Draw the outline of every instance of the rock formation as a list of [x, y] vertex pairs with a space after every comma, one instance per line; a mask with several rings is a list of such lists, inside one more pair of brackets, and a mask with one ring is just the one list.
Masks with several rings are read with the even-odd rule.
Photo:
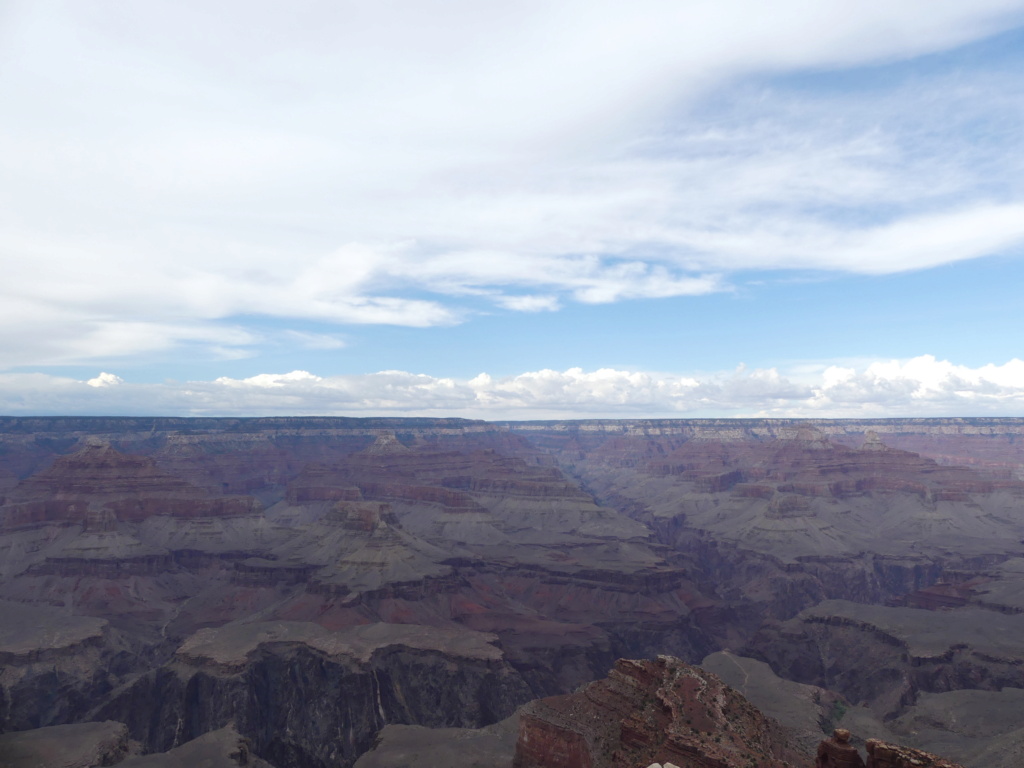
[[767, 718], [714, 675], [672, 657], [662, 656], [650, 661], [619, 660], [606, 679], [588, 685], [575, 694], [544, 699], [530, 704], [521, 713], [514, 768], [610, 768], [614, 766], [647, 766], [654, 762], [706, 766], [710, 768], [738, 768], [756, 765], [765, 768], [784, 768], [805, 764], [808, 757], [791, 744], [785, 731], [775, 722]]
[[493, 644], [495, 637], [472, 632], [411, 625], [367, 624], [336, 632], [308, 622], [252, 622], [200, 630], [181, 646], [171, 664], [138, 678], [114, 694], [99, 710], [100, 716], [125, 722], [146, 751], [164, 752], [205, 732], [232, 724], [251, 741], [254, 752], [278, 766], [310, 766], [316, 768], [349, 766], [372, 745], [379, 730], [389, 723], [415, 723], [430, 727], [475, 727], [506, 718], [532, 695], [528, 685]]
[[122, 762], [131, 752], [128, 729], [124, 724], [111, 721], [100, 722], [59, 725], [12, 733], [0, 734], [0, 766], [7, 768], [92, 768], [96, 766], [111, 766]]
[[964, 768], [960, 764], [952, 762], [921, 750], [888, 743], [874, 739], [869, 739], [866, 744], [868, 755], [867, 768]]
[[235, 496], [213, 497], [183, 480], [161, 471], [152, 459], [118, 452], [106, 441], [91, 439], [78, 452], [59, 458], [47, 469], [26, 479], [8, 493], [0, 510], [3, 527], [10, 529], [47, 523], [85, 523], [90, 530], [110, 529], [117, 521], [140, 522], [151, 516], [201, 517], [244, 514], [257, 509], [253, 499]]
[[815, 768], [865, 768], [865, 764], [859, 752], [850, 742], [851, 733], [845, 729], [836, 729], [833, 735], [821, 741], [817, 749]]
[[891, 718], [916, 702], [921, 692], [940, 692], [968, 688], [994, 691], [1005, 688], [1024, 688], [1024, 615], [994, 613], [976, 608], [940, 613], [925, 610], [874, 606], [844, 601], [825, 601], [782, 624], [765, 628], [751, 642], [752, 649], [783, 676], [838, 691], [851, 701], [867, 703], [879, 717]]
[[879, 739], [867, 739], [865, 746], [867, 757], [866, 763], [858, 751], [850, 742], [851, 735], [849, 731], [844, 729], [836, 729], [832, 736], [822, 740], [817, 749], [815, 768], [964, 768], [961, 765], [921, 750], [886, 742]]

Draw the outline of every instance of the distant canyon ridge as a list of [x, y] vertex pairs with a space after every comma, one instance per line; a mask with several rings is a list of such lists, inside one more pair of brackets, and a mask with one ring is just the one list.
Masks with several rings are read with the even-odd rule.
[[811, 768], [819, 743], [837, 728], [851, 731], [851, 747], [885, 768], [901, 768], [895, 744], [972, 768], [1008, 768], [1024, 765], [1024, 419], [473, 421], [447, 418], [0, 418], [0, 765], [235, 766], [377, 768], [408, 765], [580, 768], [662, 762], [731, 768]]

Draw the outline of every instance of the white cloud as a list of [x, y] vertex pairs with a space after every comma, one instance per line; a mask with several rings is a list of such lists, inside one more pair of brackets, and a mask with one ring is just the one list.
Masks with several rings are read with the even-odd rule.
[[296, 3], [145, 3], [125, 5], [9, 2], [0, 31], [0, 98], [7, 108], [0, 128], [1, 306], [21, 305], [22, 319], [0, 317], [0, 357], [7, 366], [65, 363], [200, 345], [233, 357], [271, 340], [232, 318], [267, 317], [345, 324], [374, 323], [425, 326], [461, 322], [472, 310], [462, 299], [481, 296], [515, 312], [554, 309], [571, 301], [598, 303], [729, 290], [731, 271], [752, 268], [819, 268], [876, 274], [928, 267], [1020, 247], [1024, 240], [1021, 154], [1012, 128], [971, 133], [977, 123], [1019, 126], [1024, 104], [1018, 77], [970, 70], [865, 92], [817, 91], [806, 97], [755, 84], [773, 73], [816, 71], [901, 60], [978, 40], [1024, 21], [1021, 0], [825, 0], [593, 3]]
[[184, 346], [201, 347], [207, 356], [224, 359], [233, 359], [244, 356], [263, 340], [261, 336], [235, 324], [218, 324], [189, 319], [185, 321], [140, 320], [132, 313], [121, 316], [110, 308], [92, 311], [55, 301], [32, 300], [22, 297], [12, 297], [6, 302], [0, 302], [0, 367], [56, 365], [73, 364], [100, 358], [116, 358], [156, 351], [167, 351]]
[[221, 377], [215, 380], [215, 384], [236, 389], [242, 389], [254, 387], [263, 389], [268, 388], [280, 388], [307, 385], [313, 385], [323, 381], [323, 379], [306, 371], [297, 370], [286, 374], [261, 374], [239, 380], [228, 377]]
[[1004, 415], [1018, 415], [1024, 402], [1024, 361], [1014, 359], [1002, 365], [991, 364], [974, 369], [946, 361], [940, 361], [929, 354], [902, 361], [882, 361], [871, 363], [862, 372], [847, 368], [831, 367], [824, 372], [822, 386], [816, 390], [812, 405], [816, 408], [886, 408], [895, 413], [902, 409], [931, 415], [958, 406], [967, 412], [1000, 413]]
[[123, 379], [116, 375], [105, 372], [101, 372], [98, 376], [86, 381], [87, 385], [95, 388], [116, 386], [123, 383]]
[[335, 350], [344, 348], [346, 344], [345, 340], [333, 335], [288, 330], [282, 334], [283, 338], [287, 343], [296, 344], [305, 349], [318, 350]]
[[501, 295], [494, 297], [494, 301], [500, 306], [511, 310], [525, 312], [556, 311], [561, 307], [557, 296], [547, 295]]
[[392, 370], [367, 375], [321, 376], [299, 370], [283, 374], [262, 374], [242, 379], [223, 377], [205, 382], [134, 384], [107, 372], [87, 381], [36, 374], [0, 374], [0, 412], [11, 415], [28, 414], [329, 415], [455, 416], [491, 419], [570, 418], [739, 417], [897, 417], [1019, 415], [1024, 405], [1024, 362], [1018, 359], [972, 368], [925, 355], [906, 360], [876, 361], [856, 367], [825, 365], [791, 374], [772, 369], [738, 369], [715, 374], [685, 375], [603, 369], [539, 370], [499, 379], [483, 373], [467, 381]]

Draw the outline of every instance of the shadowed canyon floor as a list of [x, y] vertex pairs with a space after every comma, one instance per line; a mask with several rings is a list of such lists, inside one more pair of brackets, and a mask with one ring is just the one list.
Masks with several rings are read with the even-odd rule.
[[38, 419], [0, 419], [0, 751], [60, 741], [70, 753], [106, 754], [108, 764], [179, 765], [202, 753], [215, 765], [267, 764], [283, 768], [401, 765], [399, 755], [434, 754], [444, 765], [512, 764], [518, 709], [539, 698], [564, 695], [606, 676], [619, 658], [650, 659], [663, 654], [704, 666], [781, 723], [786, 735], [778, 759], [809, 750], [836, 725], [852, 730], [856, 746], [873, 737], [919, 747], [977, 767], [1020, 766], [1024, 752], [1024, 564], [1024, 421], [1011, 419], [836, 421], [727, 420], [491, 423], [436, 419]]

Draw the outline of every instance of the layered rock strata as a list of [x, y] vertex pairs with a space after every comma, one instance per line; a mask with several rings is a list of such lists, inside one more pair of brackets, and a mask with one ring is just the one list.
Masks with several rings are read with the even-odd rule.
[[969, 688], [996, 691], [1005, 687], [1024, 688], [1024, 616], [995, 613], [972, 607], [940, 613], [925, 610], [864, 605], [845, 601], [826, 601], [779, 625], [764, 628], [752, 642], [750, 648], [784, 677], [836, 690], [852, 702], [863, 702], [880, 716], [891, 718], [916, 702], [921, 692], [939, 693]]
[[52, 523], [80, 523], [89, 531], [109, 531], [115, 529], [118, 521], [139, 522], [156, 515], [180, 517], [215, 517], [247, 514], [259, 509], [252, 498], [237, 496], [213, 496], [159, 469], [153, 459], [119, 452], [104, 441], [92, 439], [76, 453], [58, 458], [50, 467], [20, 483], [8, 493], [0, 507], [0, 524], [8, 529]]
[[[384, 703], [384, 718], [343, 711], [318, 688], [320, 671], [373, 692], [376, 680], [399, 678], [395, 702], [421, 673], [433, 681], [448, 665], [472, 667], [465, 691], [494, 663], [516, 680], [514, 700], [564, 693], [603, 675], [616, 658], [673, 654], [694, 662], [726, 647], [769, 661], [782, 675], [838, 692], [801, 689], [824, 722], [892, 740], [886, 732], [847, 721], [887, 716], [895, 739], [984, 768], [1018, 766], [1024, 725], [1001, 715], [980, 726], [971, 713], [1004, 711], [1017, 685], [1024, 653], [984, 627], [1018, 631], [1012, 619], [1024, 612], [1023, 421], [1003, 419], [854, 421], [716, 420], [491, 424], [431, 419], [0, 419], [0, 617], [0, 628], [18, 625], [19, 605], [51, 612], [57, 635], [24, 639], [0, 672], [0, 730], [91, 720], [114, 703], [146, 750], [164, 749], [231, 722], [231, 712], [246, 713], [238, 725], [260, 750], [271, 742], [257, 724], [263, 717], [299, 735], [275, 742], [276, 758], [299, 766], [329, 759], [322, 742], [350, 761], [382, 724], [438, 724], [436, 712]], [[395, 625], [487, 633], [502, 659], [468, 661], [448, 648], [418, 649]], [[197, 652], [202, 630], [224, 629], [222, 649], [243, 641], [231, 633], [242, 623], [271, 633], [225, 664]], [[325, 636], [343, 635], [359, 626], [377, 626], [393, 637], [365, 658], [323, 646]], [[301, 723], [291, 723], [251, 700], [284, 682], [307, 694]], [[507, 710], [454, 697], [451, 705], [475, 714], [451, 725], [477, 725]], [[864, 618], [825, 600], [874, 604], [884, 612]], [[63, 618], [98, 622], [66, 644]], [[346, 720], [344, 738], [322, 724], [328, 716]], [[948, 701], [956, 721], [935, 714]], [[295, 636], [267, 628], [304, 626]], [[919, 649], [929, 632], [943, 642]]]

